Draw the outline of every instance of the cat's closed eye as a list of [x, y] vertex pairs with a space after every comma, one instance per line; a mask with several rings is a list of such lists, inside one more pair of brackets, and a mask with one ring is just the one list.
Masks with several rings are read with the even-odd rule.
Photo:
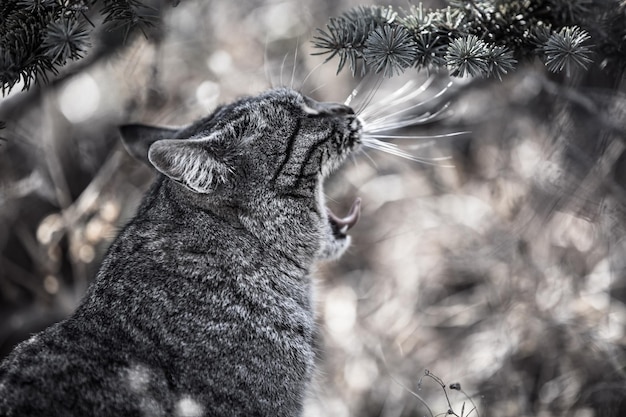
[[304, 103], [302, 107], [306, 114], [313, 116], [334, 116], [349, 115], [354, 114], [354, 110], [350, 107], [344, 104], [336, 103], [318, 102], [307, 97], [303, 96]]

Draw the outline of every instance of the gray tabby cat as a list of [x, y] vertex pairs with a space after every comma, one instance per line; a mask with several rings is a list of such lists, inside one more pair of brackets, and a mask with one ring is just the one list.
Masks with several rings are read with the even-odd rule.
[[0, 366], [0, 416], [299, 416], [312, 370], [314, 320], [311, 295], [311, 268], [318, 259], [339, 257], [351, 242], [345, 232], [357, 222], [360, 203], [356, 200], [346, 218], [338, 218], [325, 207], [321, 182], [360, 145], [361, 126], [350, 106], [316, 102], [291, 90], [277, 89], [218, 108], [213, 114], [181, 130], [132, 125], [121, 128], [129, 152], [154, 166], [160, 174], [133, 218], [114, 241], [83, 302], [71, 317], [20, 344]]

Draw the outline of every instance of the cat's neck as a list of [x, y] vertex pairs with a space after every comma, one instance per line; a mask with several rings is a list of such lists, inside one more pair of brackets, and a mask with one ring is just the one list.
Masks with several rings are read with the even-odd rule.
[[164, 232], [186, 237], [180, 244], [201, 248], [215, 238], [217, 229], [237, 229], [253, 239], [261, 242], [266, 250], [285, 252], [285, 239], [296, 243], [289, 246], [290, 253], [303, 265], [310, 265], [314, 260], [311, 254], [317, 253], [320, 239], [311, 239], [312, 232], [318, 231], [321, 221], [322, 211], [313, 195], [319, 191], [312, 192], [310, 198], [307, 194], [297, 195], [267, 195], [261, 194], [256, 198], [251, 198], [244, 202], [227, 202], [188, 192], [183, 186], [160, 176], [156, 181], [139, 208], [137, 218], [151, 223], [162, 236]]

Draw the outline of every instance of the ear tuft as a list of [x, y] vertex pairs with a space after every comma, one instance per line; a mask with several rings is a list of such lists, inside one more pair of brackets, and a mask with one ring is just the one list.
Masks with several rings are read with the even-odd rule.
[[212, 192], [218, 184], [226, 182], [227, 177], [230, 170], [228, 165], [217, 157], [212, 148], [215, 141], [208, 138], [200, 139], [176, 140], [165, 139], [154, 142], [148, 152], [148, 158], [151, 164], [159, 171], [172, 179], [181, 183], [194, 192], [205, 194]]
[[139, 124], [122, 125], [119, 129], [122, 137], [122, 142], [129, 153], [136, 159], [150, 166], [148, 158], [148, 150], [152, 144], [159, 140], [176, 138], [176, 134], [179, 129], [175, 128], [158, 127]]

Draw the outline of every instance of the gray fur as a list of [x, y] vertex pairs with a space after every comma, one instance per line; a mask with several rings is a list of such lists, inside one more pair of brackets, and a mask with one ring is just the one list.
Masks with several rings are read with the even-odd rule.
[[278, 89], [222, 107], [208, 117], [180, 130], [133, 126], [121, 129], [127, 146], [137, 158], [150, 162], [160, 173], [137, 212], [110, 247], [95, 280], [73, 316], [20, 344], [0, 365], [0, 416], [299, 416], [314, 362], [312, 342], [314, 327], [311, 293], [311, 268], [316, 260], [340, 256], [349, 244], [349, 236], [337, 235], [328, 219], [322, 191], [322, 180], [359, 145], [360, 125], [348, 107], [318, 103], [311, 115], [311, 101], [290, 90]]

